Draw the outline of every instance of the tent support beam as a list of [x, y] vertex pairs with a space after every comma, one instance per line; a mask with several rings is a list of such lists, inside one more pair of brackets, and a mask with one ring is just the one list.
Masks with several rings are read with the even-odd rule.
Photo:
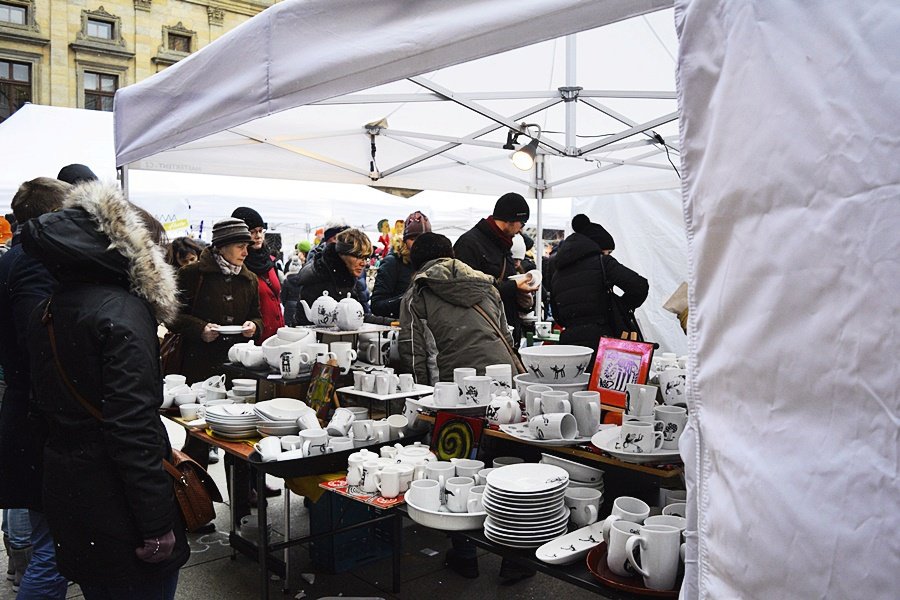
[[[630, 127], [638, 126], [638, 123], [602, 104], [591, 99], [582, 99], [583, 103], [608, 116]], [[666, 145], [677, 152], [680, 151], [678, 147], [666, 141]], [[649, 138], [653, 139], [652, 135], [646, 132], [643, 133]]]
[[[535, 259], [536, 269], [542, 273], [543, 251], [543, 196], [546, 183], [544, 179], [544, 155], [540, 154], [535, 155], [534, 174], [534, 179], [537, 216], [537, 231], [534, 249], [535, 249]], [[538, 320], [542, 320], [542, 297], [541, 292], [539, 289], [535, 294], [535, 314]]]
[[678, 111], [676, 111], [644, 123], [636, 125], [624, 131], [607, 137], [603, 140], [586, 145], [580, 149], [581, 154], [586, 154], [597, 149], [604, 147], [638, 133], [642, 133], [657, 126], [674, 121], [678, 119]]
[[[632, 164], [637, 161], [657, 155], [664, 151], [654, 147], [654, 150], [636, 157], [628, 161], [614, 162], [608, 160], [604, 162], [610, 163], [592, 170], [587, 171], [548, 183], [548, 187], [558, 186], [569, 182], [588, 177], [623, 166]], [[664, 170], [671, 171], [671, 167], [665, 165]]]
[[[446, 97], [438, 93], [425, 93], [375, 94], [352, 94], [319, 101], [309, 104], [316, 105], [379, 104], [384, 103], [391, 104], [448, 101]], [[559, 93], [554, 90], [540, 91], [475, 92], [467, 92], [454, 94], [454, 98], [467, 101], [488, 100], [517, 100], [551, 98], [559, 98]], [[677, 98], [676, 93], [671, 91], [598, 90], [583, 90], [579, 92], [579, 97], [622, 99], [649, 99], [672, 100]]]
[[236, 128], [233, 128], [229, 130], [236, 134], [258, 142], [264, 144], [314, 160], [367, 177], [369, 177], [369, 172], [327, 157], [295, 147], [283, 142], [259, 138], [248, 132], [244, 132]]

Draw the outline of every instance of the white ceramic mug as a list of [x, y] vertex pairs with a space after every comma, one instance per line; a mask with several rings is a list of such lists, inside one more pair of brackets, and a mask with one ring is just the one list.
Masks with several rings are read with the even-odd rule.
[[379, 395], [387, 395], [395, 393], [399, 379], [397, 376], [389, 373], [380, 373], [375, 376], [375, 393]]
[[542, 413], [540, 400], [543, 392], [553, 391], [552, 387], [542, 384], [534, 384], [526, 387], [525, 392], [525, 405], [526, 417], [529, 419]]
[[340, 437], [347, 435], [354, 420], [354, 413], [346, 408], [337, 408], [326, 428], [329, 435]]
[[634, 383], [626, 384], [625, 414], [639, 416], [643, 416], [652, 415], [654, 407], [656, 404], [656, 398], [659, 388], [652, 385], [645, 385]]
[[479, 472], [485, 468], [485, 463], [479, 460], [451, 458], [450, 460], [455, 466], [455, 471], [458, 477], [471, 477], [473, 480], [477, 478]]
[[310, 410], [302, 415], [297, 420], [298, 425], [301, 430], [322, 430], [322, 427], [314, 411]]
[[477, 485], [486, 485], [487, 481], [487, 477], [491, 471], [493, 471], [495, 467], [491, 467], [489, 468], [485, 468], [478, 471], [476, 481]]
[[164, 387], [169, 388], [174, 388], [179, 387], [186, 384], [186, 376], [178, 374], [169, 374], [164, 377]]
[[490, 377], [495, 383], [498, 390], [512, 390], [512, 365], [504, 363], [502, 364], [496, 364], [485, 366], [485, 376]]
[[297, 435], [286, 435], [281, 437], [281, 446], [283, 451], [288, 451], [295, 450], [299, 448], [302, 448], [303, 438]]
[[254, 448], [260, 455], [263, 462], [267, 462], [276, 460], [282, 451], [280, 438], [276, 436], [264, 437], [258, 442], [254, 444]]
[[[681, 541], [681, 533], [677, 528], [665, 525], [645, 525], [640, 528], [639, 535], [633, 536], [625, 542], [625, 554], [632, 568], [642, 575], [645, 587], [656, 590], [672, 590], [675, 586], [678, 567]], [[640, 547], [640, 563], [635, 559], [634, 552], [636, 547]]]
[[391, 431], [390, 424], [385, 420], [373, 421], [373, 427], [372, 425], [374, 436], [378, 443], [386, 442], [390, 440], [390, 435]]
[[570, 520], [578, 527], [583, 527], [597, 522], [600, 507], [602, 500], [602, 492], [593, 488], [570, 488], [566, 490], [564, 502], [570, 513]]
[[636, 421], [624, 421], [621, 427], [619, 440], [615, 447], [623, 452], [636, 453], [648, 453], [657, 450], [661, 447], [663, 439], [661, 431], [656, 431], [653, 424]]
[[350, 486], [358, 486], [361, 480], [362, 474], [362, 466], [365, 461], [375, 457], [366, 451], [365, 453], [359, 452], [352, 454], [348, 457], [348, 462], [347, 481]]
[[361, 391], [368, 393], [374, 393], [375, 389], [375, 375], [371, 373], [367, 373], [363, 375], [361, 382]]
[[305, 456], [315, 456], [327, 454], [328, 436], [326, 431], [321, 428], [317, 430], [309, 429], [300, 431], [298, 435], [303, 439], [302, 449]]
[[192, 421], [202, 416], [203, 416], [203, 407], [199, 404], [193, 403], [195, 404], [183, 404], [179, 405], [179, 409], [182, 419], [188, 421]]
[[409, 392], [413, 390], [415, 386], [414, 378], [412, 374], [405, 373], [399, 375], [399, 391], [404, 392]]
[[605, 541], [609, 544], [609, 535], [610, 529], [613, 523], [619, 520], [635, 523], [642, 523], [649, 516], [650, 508], [648, 504], [638, 498], [626, 496], [619, 496], [613, 503], [613, 507], [609, 516], [604, 520], [602, 532]]
[[351, 427], [354, 440], [370, 440], [374, 438], [373, 420], [368, 419], [364, 419], [362, 420], [356, 420], [353, 422]]
[[390, 427], [390, 439], [399, 439], [404, 437], [404, 431], [409, 425], [409, 419], [404, 415], [395, 414], [389, 416], [385, 419]]
[[469, 498], [469, 492], [475, 485], [473, 477], [461, 477], [457, 476], [448, 478], [445, 483], [445, 491], [447, 499], [447, 507], [450, 512], [459, 513], [468, 512], [467, 505]]
[[591, 437], [597, 432], [601, 423], [601, 409], [599, 392], [593, 391], [580, 391], [572, 393], [570, 401], [572, 406], [572, 414], [575, 416], [580, 437]]
[[546, 391], [541, 394], [541, 398], [539, 402], [540, 409], [542, 413], [568, 413], [572, 412], [568, 393], [564, 391], [551, 390], [553, 391]]
[[357, 359], [357, 353], [353, 348], [351, 342], [332, 342], [330, 348], [337, 361], [340, 371], [340, 373], [345, 374], [349, 372], [352, 362]]
[[679, 405], [686, 406], [686, 376], [687, 372], [685, 369], [669, 368], [658, 374], [660, 387], [666, 405]]
[[437, 382], [434, 386], [433, 396], [435, 405], [445, 407], [456, 406], [460, 401], [460, 397], [458, 393], [458, 389], [456, 383], [444, 382]]
[[476, 376], [477, 373], [475, 368], [467, 367], [459, 367], [454, 369], [453, 374], [455, 386], [457, 386], [458, 398], [459, 403], [463, 403], [465, 399], [464, 378], [471, 376]]
[[686, 425], [687, 421], [687, 412], [685, 408], [680, 406], [673, 406], [665, 405], [654, 408], [654, 415], [656, 419], [656, 429], [662, 431], [663, 437], [662, 448], [673, 450], [678, 449], [678, 443]]
[[489, 423], [497, 425], [504, 424], [518, 423], [521, 419], [521, 410], [517, 401], [508, 396], [494, 395], [486, 410], [485, 417]]
[[358, 370], [353, 372], [354, 384], [354, 389], [359, 391], [363, 391], [363, 379], [367, 373]]
[[570, 413], [545, 413], [532, 418], [529, 422], [529, 429], [536, 439], [576, 439], [578, 431], [576, 418]]
[[429, 479], [419, 479], [411, 482], [408, 494], [414, 505], [420, 508], [432, 511], [437, 511], [441, 506], [441, 486], [438, 481]]
[[311, 360], [308, 354], [301, 352], [281, 352], [279, 366], [282, 379], [295, 379], [299, 376], [302, 366], [308, 364]]
[[477, 485], [472, 487], [469, 491], [468, 499], [466, 505], [466, 512], [471, 513], [484, 512], [483, 501], [483, 496], [485, 489], [485, 485]]
[[353, 440], [345, 436], [343, 437], [333, 437], [329, 439], [328, 450], [329, 453], [346, 451], [354, 448]]
[[687, 521], [686, 518], [674, 515], [664, 515], [660, 514], [647, 517], [644, 521], [644, 525], [665, 525], [677, 528], [683, 534], [686, 528]]
[[682, 517], [686, 517], [686, 502], [676, 502], [666, 505], [662, 510], [662, 515], [672, 515]]
[[455, 466], [448, 461], [435, 461], [425, 464], [425, 477], [439, 482], [441, 493], [441, 504], [446, 504], [446, 500], [445, 485], [447, 480], [455, 476]]
[[408, 491], [412, 482], [415, 478], [415, 467], [412, 465], [403, 463], [399, 463], [393, 467], [398, 472], [400, 480], [400, 492], [405, 493]]
[[464, 403], [467, 405], [478, 405], [482, 406], [490, 403], [493, 390], [497, 387], [493, 380], [487, 376], [479, 376], [468, 376], [463, 379]]
[[401, 480], [400, 471], [391, 466], [386, 466], [375, 474], [375, 479], [376, 487], [382, 497], [389, 498], [396, 498], [401, 492]]
[[618, 520], [613, 523], [609, 530], [607, 546], [607, 565], [612, 572], [621, 577], [630, 577], [635, 576], [636, 572], [628, 560], [626, 553], [626, 545], [629, 539], [640, 533], [641, 524], [623, 520]]
[[382, 467], [380, 463], [374, 459], [370, 459], [363, 462], [360, 481], [359, 485], [365, 493], [374, 493], [378, 491], [376, 474]]
[[535, 332], [537, 336], [542, 337], [547, 337], [550, 333], [552, 329], [552, 322], [544, 321], [539, 321], [535, 323]]

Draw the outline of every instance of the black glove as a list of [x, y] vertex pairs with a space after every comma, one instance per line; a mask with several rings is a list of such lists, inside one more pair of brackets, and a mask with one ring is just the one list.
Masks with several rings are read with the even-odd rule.
[[161, 536], [153, 538], [145, 539], [142, 546], [136, 549], [135, 552], [139, 560], [150, 563], [156, 563], [164, 561], [170, 557], [174, 548], [175, 542], [175, 533], [171, 530]]

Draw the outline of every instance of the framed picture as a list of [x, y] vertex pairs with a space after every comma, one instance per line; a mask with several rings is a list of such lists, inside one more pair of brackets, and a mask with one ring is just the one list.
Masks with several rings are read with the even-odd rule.
[[431, 448], [439, 460], [446, 461], [452, 458], [476, 458], [485, 421], [481, 418], [467, 417], [448, 412], [439, 411], [436, 416], [432, 437]]
[[625, 409], [625, 386], [629, 383], [646, 384], [655, 344], [651, 342], [643, 342], [603, 337], [600, 340], [589, 384], [589, 389], [600, 393], [601, 404], [611, 407]]

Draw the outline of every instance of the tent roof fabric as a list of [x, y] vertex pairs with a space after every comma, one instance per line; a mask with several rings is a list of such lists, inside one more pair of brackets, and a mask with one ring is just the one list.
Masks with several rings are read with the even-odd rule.
[[[672, 5], [670, 0], [479, 0], [358, 3], [352, 0], [290, 0], [274, 5], [196, 53], [151, 78], [117, 91], [115, 106], [116, 163], [134, 168], [342, 182], [492, 194], [515, 190], [533, 197], [536, 184], [547, 197], [674, 188], [679, 184], [665, 151], [677, 151], [677, 110], [674, 85], [674, 29], [670, 13], [662, 17], [649, 14]], [[507, 131], [526, 121], [541, 126], [541, 149], [547, 156], [546, 186], [508, 164], [509, 150], [502, 150]], [[577, 113], [579, 138], [556, 135], [574, 121], [558, 89], [572, 82], [581, 87]], [[605, 37], [578, 36], [574, 50], [583, 68], [566, 64], [566, 43], [558, 37], [611, 24]], [[656, 143], [650, 131], [661, 133], [669, 147]]]

